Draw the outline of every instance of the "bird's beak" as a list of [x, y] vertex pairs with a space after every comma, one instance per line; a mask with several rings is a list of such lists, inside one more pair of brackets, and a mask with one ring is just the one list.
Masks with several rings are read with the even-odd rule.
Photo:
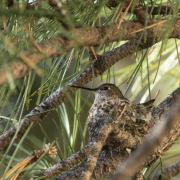
[[84, 87], [73, 85], [70, 86], [70, 87], [82, 89], [90, 91], [96, 91], [98, 89], [96, 88], [92, 88]]

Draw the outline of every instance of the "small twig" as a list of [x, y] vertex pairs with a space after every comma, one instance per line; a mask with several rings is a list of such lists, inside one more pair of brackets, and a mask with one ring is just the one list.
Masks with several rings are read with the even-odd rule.
[[99, 56], [95, 51], [93, 47], [92, 46], [88, 48], [88, 50], [90, 57], [89, 59], [92, 61], [93, 60], [97, 60], [98, 55]]
[[135, 34], [139, 32], [145, 31], [146, 30], [151, 29], [156, 26], [161, 26], [161, 25], [166, 23], [168, 21], [166, 20], [161, 20], [157, 22], [154, 22], [154, 23], [142, 28], [143, 29], [139, 29], [131, 32], [130, 34]]

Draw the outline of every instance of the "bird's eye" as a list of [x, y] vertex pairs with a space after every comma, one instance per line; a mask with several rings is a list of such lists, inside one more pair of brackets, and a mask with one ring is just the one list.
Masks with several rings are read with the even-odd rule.
[[101, 88], [103, 89], [101, 90], [109, 90], [110, 88], [106, 86]]

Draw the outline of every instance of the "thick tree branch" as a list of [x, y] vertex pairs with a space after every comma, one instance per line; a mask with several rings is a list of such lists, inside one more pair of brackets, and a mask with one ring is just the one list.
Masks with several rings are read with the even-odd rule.
[[[73, 34], [74, 39], [70, 40], [64, 40], [60, 37], [55, 38], [50, 40], [46, 40], [38, 44], [38, 46], [41, 50], [41, 53], [35, 49], [31, 51], [27, 51], [20, 53], [20, 57], [24, 56], [28, 59], [35, 65], [39, 63], [43, 60], [52, 57], [59, 56], [71, 49], [71, 48], [81, 46], [94, 46], [102, 44], [100, 43], [105, 43], [112, 42], [120, 40], [130, 40], [137, 37], [141, 33], [145, 30], [151, 30], [158, 37], [162, 36], [164, 31], [168, 25], [167, 19], [162, 21], [157, 21], [150, 25], [145, 27], [140, 23], [131, 21], [127, 22], [123, 22], [119, 30], [117, 30], [117, 25], [112, 25], [99, 27], [89, 28], [78, 28], [70, 30], [69, 31], [70, 34]], [[21, 78], [27, 74], [30, 69], [27, 65], [21, 62], [22, 60], [17, 59], [13, 63], [8, 65], [8, 68], [4, 68], [0, 70], [0, 86], [7, 82], [9, 77], [9, 73], [11, 73], [13, 79], [17, 79]], [[180, 38], [180, 20], [177, 20], [172, 28], [172, 33], [168, 36], [171, 38]]]

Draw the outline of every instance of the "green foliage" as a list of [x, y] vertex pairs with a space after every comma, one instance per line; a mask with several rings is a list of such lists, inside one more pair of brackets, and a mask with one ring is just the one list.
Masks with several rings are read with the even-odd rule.
[[[33, 42], [41, 42], [44, 40], [54, 38], [60, 36], [71, 40], [71, 35], [66, 29], [81, 26], [100, 26], [118, 22], [119, 18], [119, 11], [125, 2], [121, 0], [116, 8], [108, 8], [105, 0], [87, 1], [79, 0], [68, 1], [67, 6], [63, 0], [63, 8], [67, 12], [66, 17], [59, 13], [48, 4], [48, 1], [41, 1], [39, 9], [26, 10], [26, 1], [16, 1], [15, 8], [7, 9], [4, 0], [0, 6], [0, 69], [8, 68], [10, 63], [17, 61], [23, 61], [19, 57], [20, 53], [26, 51], [33, 52], [35, 48]], [[53, 111], [41, 124], [29, 129], [17, 145], [12, 143], [5, 153], [0, 154], [0, 162], [1, 166], [0, 171], [1, 176], [12, 167], [26, 157], [32, 154], [33, 150], [40, 149], [47, 143], [53, 143], [57, 146], [58, 154], [54, 159], [44, 156], [31, 166], [27, 168], [27, 170], [21, 177], [26, 179], [36, 175], [40, 170], [48, 167], [67, 157], [72, 153], [83, 147], [86, 143], [87, 119], [89, 107], [91, 106], [93, 99], [92, 93], [77, 91], [76, 93], [72, 91], [67, 97], [66, 102]], [[112, 82], [119, 86], [123, 92], [130, 100], [138, 102], [144, 102], [151, 98], [156, 98], [156, 105], [160, 103], [168, 94], [178, 87], [180, 83], [180, 61], [179, 54], [180, 40], [167, 39], [173, 21], [179, 17], [179, 13], [168, 16], [168, 24], [163, 35], [163, 41], [144, 51], [136, 54], [120, 62], [115, 65], [99, 78], [94, 79], [93, 82], [87, 85], [95, 87], [104, 82]], [[8, 129], [11, 125], [16, 125], [24, 115], [37, 105], [45, 98], [49, 96], [55, 89], [63, 87], [65, 83], [72, 79], [82, 71], [90, 63], [90, 59], [87, 46], [83, 48], [76, 47], [59, 57], [49, 58], [36, 66], [44, 73], [39, 76], [35, 68], [22, 79], [14, 80], [9, 68], [8, 82], [0, 87], [0, 131], [1, 133]], [[102, 54], [125, 42], [120, 41], [115, 43], [102, 44], [98, 47], [93, 47], [98, 54]], [[167, 1], [161, 0], [142, 0], [143, 4], [150, 5], [157, 5], [162, 4], [166, 5]], [[180, 158], [180, 142], [177, 140], [175, 151], [176, 157]], [[125, 18], [126, 20], [135, 19], [134, 15], [128, 14]], [[173, 1], [173, 8], [178, 8], [178, 1]], [[173, 163], [176, 159], [170, 153], [167, 155], [169, 159], [173, 158]], [[147, 171], [147, 178], [153, 167]], [[160, 15], [156, 15], [155, 19], [160, 19]]]

